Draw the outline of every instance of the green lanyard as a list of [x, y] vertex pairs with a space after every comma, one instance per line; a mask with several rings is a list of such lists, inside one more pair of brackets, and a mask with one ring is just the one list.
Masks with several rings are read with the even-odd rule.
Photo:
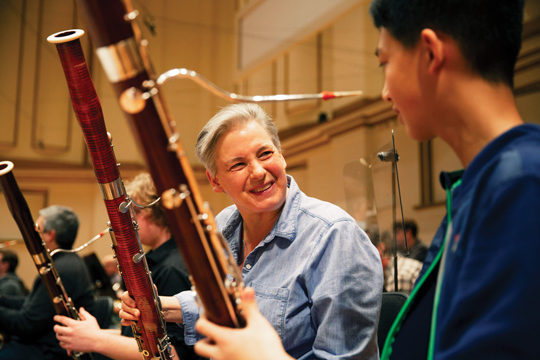
[[448, 244], [447, 240], [451, 232], [451, 205], [452, 193], [455, 188], [461, 184], [461, 178], [452, 185], [451, 189], [447, 189], [447, 229], [443, 243], [433, 262], [413, 290], [397, 316], [387, 336], [381, 355], [380, 360], [389, 360], [392, 353], [394, 341], [397, 335], [402, 326], [406, 316], [410, 309], [420, 289], [439, 262], [443, 258], [438, 275], [433, 309], [427, 360], [432, 360], [433, 358], [437, 317], [437, 311], [444, 272], [444, 266]]

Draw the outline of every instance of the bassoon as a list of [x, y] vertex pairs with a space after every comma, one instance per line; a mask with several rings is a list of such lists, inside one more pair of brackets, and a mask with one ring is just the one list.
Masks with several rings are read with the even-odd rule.
[[[12, 172], [14, 166], [12, 162], [3, 160], [0, 164], [0, 187], [5, 197], [9, 209], [22, 235], [25, 244], [35, 264], [47, 292], [52, 302], [54, 308], [57, 314], [69, 317], [76, 320], [80, 320], [78, 312], [72, 300], [67, 294], [61, 279], [57, 271], [49, 251], [45, 246], [39, 234], [35, 228], [35, 224], [27, 203], [20, 189]], [[72, 358], [90, 360], [94, 358], [88, 353], [73, 352]]]
[[140, 320], [132, 324], [134, 336], [145, 359], [172, 359], [169, 343], [159, 301], [137, 232], [138, 228], [132, 202], [125, 190], [113, 149], [112, 138], [107, 132], [100, 103], [93, 85], [79, 39], [85, 32], [81, 30], [69, 30], [50, 35], [47, 40], [56, 46], [67, 82], [75, 114], [83, 133], [92, 162], [97, 180], [109, 217], [110, 232], [119, 270], [125, 282], [127, 289], [136, 302], [141, 314]]
[[194, 71], [182, 68], [170, 70], [159, 76], [154, 75], [147, 47], [147, 41], [143, 39], [136, 20], [139, 12], [133, 8], [130, 0], [78, 0], [98, 56], [108, 78], [115, 90], [121, 107], [128, 119], [139, 145], [144, 151], [146, 161], [165, 210], [172, 233], [184, 258], [207, 318], [216, 324], [232, 327], [241, 327], [244, 323], [240, 308], [239, 290], [243, 285], [241, 276], [229, 250], [220, 233], [208, 205], [203, 201], [192, 169], [180, 140], [175, 122], [172, 118], [159, 88], [172, 78], [183, 78], [191, 80], [215, 94], [230, 101], [257, 102], [321, 99], [325, 100], [338, 97], [363, 95], [361, 91], [343, 92], [322, 92], [318, 94], [247, 96], [224, 91]]

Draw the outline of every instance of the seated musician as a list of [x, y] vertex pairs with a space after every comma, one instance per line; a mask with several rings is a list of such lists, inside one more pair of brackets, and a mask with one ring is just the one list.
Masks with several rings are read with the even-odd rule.
[[[142, 209], [135, 207], [139, 226], [138, 234], [142, 244], [148, 246], [152, 249], [146, 255], [149, 268], [152, 274], [152, 280], [162, 294], [173, 295], [180, 290], [187, 290], [191, 288], [187, 270], [176, 244], [170, 233], [164, 211], [161, 205], [157, 204], [148, 208]], [[91, 352], [99, 353], [114, 359], [128, 359], [141, 360], [141, 354], [129, 325], [122, 328], [122, 335], [100, 328], [95, 318], [82, 308], [80, 312], [85, 318], [81, 321], [76, 321], [63, 316], [55, 316], [55, 320], [64, 326], [56, 325], [54, 329], [62, 347], [68, 351]], [[137, 176], [126, 185], [126, 191], [136, 203], [143, 205], [149, 204], [157, 199], [156, 190], [149, 174], [145, 173]], [[166, 330], [171, 343], [172, 354], [183, 360], [195, 359], [200, 358], [193, 352], [193, 346], [186, 346], [183, 340], [183, 331], [173, 323], [169, 323]]]
[[28, 290], [22, 281], [17, 275], [15, 271], [18, 265], [19, 260], [16, 252], [10, 249], [6, 249], [0, 248], [0, 295], [17, 295], [24, 296], [28, 294]]
[[[226, 193], [235, 204], [222, 211], [215, 219], [229, 245], [247, 286], [252, 287], [261, 312], [277, 332], [285, 350], [291, 357], [306, 359], [379, 359], [376, 336], [383, 281], [382, 269], [378, 252], [352, 217], [336, 206], [307, 196], [301, 192], [293, 178], [285, 173], [286, 163], [282, 155], [276, 127], [267, 114], [256, 104], [235, 104], [222, 109], [206, 125], [199, 135], [196, 148], [198, 157], [205, 166], [207, 176], [214, 191]], [[199, 313], [193, 293], [187, 290], [172, 297], [160, 296], [166, 321], [177, 322], [184, 328], [186, 343], [194, 344], [199, 337], [194, 329]], [[135, 303], [125, 292], [120, 316], [126, 325], [140, 316]]]
[[[54, 322], [53, 318], [56, 313], [41, 277], [38, 275], [33, 285], [32, 290], [26, 297], [0, 296], [0, 331], [9, 336], [10, 340], [0, 349], [0, 359], [4, 360], [19, 359], [69, 359], [65, 351], [60, 347], [53, 330]], [[36, 222], [36, 228], [47, 248], [51, 251], [59, 248], [68, 250], [72, 248], [78, 231], [79, 223], [77, 215], [69, 208], [56, 205], [40, 210], [40, 215]], [[84, 307], [92, 311], [94, 302], [90, 279], [85, 264], [77, 254], [71, 253], [57, 252], [52, 257], [56, 268], [67, 293], [77, 307]]]

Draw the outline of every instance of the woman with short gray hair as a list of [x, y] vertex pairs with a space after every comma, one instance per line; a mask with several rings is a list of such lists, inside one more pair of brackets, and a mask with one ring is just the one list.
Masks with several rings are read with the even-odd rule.
[[[379, 255], [366, 235], [346, 212], [335, 205], [312, 198], [301, 192], [293, 178], [285, 173], [286, 162], [282, 154], [277, 130], [270, 118], [257, 104], [235, 104], [224, 108], [215, 115], [202, 130], [197, 140], [197, 155], [206, 168], [206, 174], [214, 192], [224, 192], [235, 203], [215, 216], [217, 225], [222, 232], [241, 271], [245, 284], [253, 289], [260, 311], [277, 332], [285, 350], [291, 357], [306, 359], [378, 359], [376, 334], [383, 282]], [[160, 297], [165, 309], [165, 320], [180, 323], [184, 327], [186, 344], [193, 345], [200, 337], [195, 328], [195, 323], [199, 316], [199, 309], [191, 292], [182, 292], [172, 298]], [[208, 338], [197, 344], [196, 350], [202, 357], [222, 358], [222, 350], [212, 331], [203, 331]], [[120, 314], [125, 325], [137, 319], [134, 301], [126, 293], [122, 296], [123, 308]]]
[[278, 130], [270, 117], [259, 105], [248, 103], [241, 103], [228, 106], [219, 111], [203, 128], [198, 137], [196, 145], [196, 154], [199, 160], [212, 175], [215, 175], [216, 170], [215, 163], [216, 144], [221, 135], [225, 133], [235, 126], [245, 124], [251, 121], [256, 121], [265, 129], [276, 149], [281, 152], [281, 145], [278, 134]]

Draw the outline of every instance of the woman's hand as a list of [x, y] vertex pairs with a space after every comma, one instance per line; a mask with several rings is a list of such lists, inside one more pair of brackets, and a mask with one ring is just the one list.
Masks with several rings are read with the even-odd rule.
[[216, 360], [270, 360], [293, 359], [285, 351], [278, 335], [274, 329], [258, 310], [257, 304], [255, 298], [255, 291], [251, 288], [245, 288], [242, 293], [242, 308], [247, 324], [245, 328], [239, 329], [234, 329], [216, 325], [204, 318], [199, 319], [196, 325], [196, 330], [207, 338], [200, 341], [195, 344], [195, 350], [199, 355]]

